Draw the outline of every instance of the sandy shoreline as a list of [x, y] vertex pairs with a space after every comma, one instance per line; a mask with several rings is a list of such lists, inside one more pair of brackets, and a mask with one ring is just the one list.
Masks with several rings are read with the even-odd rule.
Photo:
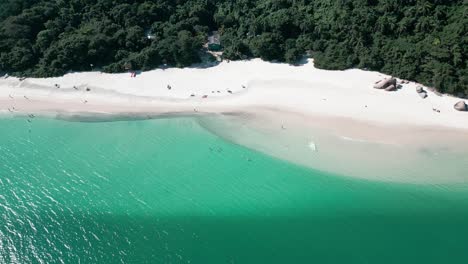
[[[58, 78], [36, 79], [31, 78], [21, 81], [15, 78], [0, 79], [0, 115], [43, 115], [66, 118], [99, 116], [98, 120], [108, 117], [154, 118], [160, 116], [223, 114], [229, 119], [229, 113], [235, 113], [232, 127], [208, 122], [217, 133], [235, 142], [292, 162], [334, 172], [372, 178], [372, 173], [364, 173], [357, 168], [353, 171], [336, 169], [334, 165], [329, 163], [338, 158], [349, 164], [371, 159], [373, 155], [391, 155], [392, 163], [383, 158], [376, 162], [376, 169], [386, 163], [388, 168], [405, 165], [396, 158], [400, 153], [409, 152], [400, 146], [412, 145], [411, 152], [418, 153], [428, 145], [457, 154], [468, 152], [468, 113], [455, 111], [452, 106], [461, 99], [445, 95], [440, 96], [428, 91], [428, 98], [422, 100], [416, 92], [416, 83], [403, 84], [403, 88], [392, 93], [372, 88], [374, 83], [388, 76], [379, 73], [359, 70], [329, 71], [316, 69], [312, 62], [296, 67], [283, 64], [268, 63], [258, 60], [225, 63], [209, 68], [159, 69], [143, 73], [134, 78], [127, 74], [107, 74], [95, 72], [73, 73]], [[420, 179], [412, 179], [404, 175], [387, 175], [385, 180], [400, 182], [432, 183], [441, 182], [468, 182], [468, 167], [449, 171], [449, 177], [430, 174]], [[309, 137], [313, 133], [317, 139], [323, 159], [310, 158]], [[249, 133], [242, 133], [240, 124], [244, 121], [248, 129], [262, 132], [255, 140], [245, 140]], [[292, 147], [288, 150], [271, 143], [280, 138]], [[352, 155], [357, 151], [369, 152], [360, 159]], [[369, 145], [366, 150], [354, 145]], [[328, 145], [329, 152], [323, 150], [323, 145]], [[330, 134], [335, 135], [333, 139], [326, 137]], [[414, 156], [409, 155], [404, 159], [409, 160]], [[412, 162], [425, 162], [421, 159]]]
[[[283, 64], [268, 63], [258, 60], [224, 63], [211, 68], [161, 69], [145, 72], [132, 79], [129, 74], [107, 74], [96, 72], [73, 73], [57, 78], [37, 79], [29, 78], [21, 82], [16, 78], [0, 79], [0, 111], [7, 112], [15, 106], [15, 112], [49, 112], [65, 111], [69, 112], [110, 113], [129, 112], [133, 113], [150, 112], [192, 112], [194, 109], [207, 112], [240, 111], [249, 107], [275, 108], [299, 113], [352, 118], [356, 120], [388, 124], [403, 124], [468, 129], [468, 114], [455, 111], [452, 106], [461, 99], [449, 96], [440, 96], [428, 91], [429, 97], [423, 100], [415, 93], [416, 83], [404, 84], [401, 90], [394, 92], [373, 89], [371, 85], [387, 76], [376, 72], [369, 72], [360, 70], [330, 71], [316, 69], [312, 62], [296, 67]], [[440, 109], [441, 113], [433, 112], [433, 108]], [[56, 83], [60, 88], [55, 87]]]

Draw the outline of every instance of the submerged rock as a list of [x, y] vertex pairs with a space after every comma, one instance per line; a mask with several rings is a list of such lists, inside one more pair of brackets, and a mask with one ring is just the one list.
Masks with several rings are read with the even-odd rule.
[[468, 107], [466, 103], [464, 102], [466, 101], [461, 101], [457, 102], [454, 106], [454, 110], [455, 109], [459, 111], [468, 111]]

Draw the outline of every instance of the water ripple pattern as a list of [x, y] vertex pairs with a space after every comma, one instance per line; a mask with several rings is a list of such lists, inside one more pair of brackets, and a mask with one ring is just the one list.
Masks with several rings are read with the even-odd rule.
[[0, 259], [0, 263], [453, 263], [468, 263], [468, 191], [466, 186], [423, 186], [372, 182], [323, 173], [284, 162], [228, 142], [206, 131], [193, 118], [183, 118], [95, 123], [70, 122], [36, 118], [30, 123], [21, 118], [0, 118]]

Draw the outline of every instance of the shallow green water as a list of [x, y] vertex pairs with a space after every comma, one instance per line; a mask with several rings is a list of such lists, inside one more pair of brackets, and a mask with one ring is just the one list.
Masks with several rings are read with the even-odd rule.
[[187, 118], [99, 123], [69, 122], [36, 118], [30, 123], [21, 118], [0, 119], [0, 218], [0, 263], [278, 263], [468, 263], [468, 188], [464, 186], [433, 186], [399, 185], [356, 180], [302, 168], [227, 142], [203, 130], [194, 119]]

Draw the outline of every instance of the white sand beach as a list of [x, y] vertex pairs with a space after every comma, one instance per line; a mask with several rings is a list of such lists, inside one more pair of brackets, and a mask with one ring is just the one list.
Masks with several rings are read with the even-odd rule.
[[[155, 116], [163, 114], [179, 114], [202, 115], [206, 113], [219, 114], [235, 117], [234, 124], [245, 121], [249, 128], [261, 132], [258, 138], [250, 140], [235, 127], [219, 126], [208, 120], [207, 125], [235, 142], [300, 164], [328, 171], [356, 175], [364, 175], [361, 171], [339, 170], [330, 162], [338, 157], [346, 162], [355, 163], [361, 160], [353, 154], [357, 149], [347, 152], [340, 151], [340, 146], [335, 144], [328, 153], [321, 142], [315, 143], [311, 136], [312, 132], [322, 135], [331, 134], [336, 136], [332, 139], [321, 139], [329, 142], [334, 141], [349, 145], [374, 144], [365, 153], [370, 156], [361, 158], [367, 160], [374, 155], [385, 156], [375, 165], [390, 164], [389, 168], [403, 165], [398, 153], [406, 153], [405, 163], [410, 162], [410, 154], [401, 148], [410, 145], [416, 154], [429, 145], [457, 154], [468, 152], [468, 112], [457, 112], [452, 106], [461, 99], [445, 95], [438, 95], [426, 89], [429, 97], [422, 99], [416, 92], [417, 83], [402, 84], [401, 89], [391, 92], [372, 88], [375, 82], [390, 77], [380, 73], [353, 69], [344, 71], [328, 71], [315, 68], [312, 61], [300, 66], [270, 63], [257, 59], [248, 61], [223, 62], [217, 66], [205, 68], [159, 69], [139, 74], [133, 79], [129, 73], [109, 74], [96, 72], [71, 73], [62, 77], [41, 79], [29, 78], [21, 81], [17, 78], [0, 79], [0, 113], [7, 115], [43, 114], [48, 115], [92, 115], [97, 114]], [[468, 182], [468, 167], [451, 170], [448, 176], [430, 173], [418, 180], [404, 175], [388, 176], [385, 180], [399, 182]], [[296, 145], [306, 146], [306, 152], [285, 150], [277, 144], [269, 144], [283, 132], [282, 143], [298, 141]], [[309, 158], [314, 152], [326, 157], [325, 159]], [[393, 153], [391, 159], [384, 155], [385, 151]], [[367, 173], [365, 177], [372, 178], [372, 173]], [[315, 149], [310, 148], [312, 142]]]

